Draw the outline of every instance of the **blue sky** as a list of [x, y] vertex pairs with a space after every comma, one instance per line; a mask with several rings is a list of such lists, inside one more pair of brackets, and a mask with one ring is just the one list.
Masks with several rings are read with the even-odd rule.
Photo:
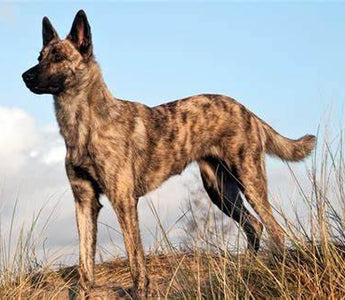
[[[283, 134], [294, 139], [308, 133], [316, 133], [318, 126], [323, 125], [330, 109], [335, 130], [339, 131], [344, 123], [345, 83], [345, 3], [272, 3], [181, 2], [73, 3], [54, 3], [47, 1], [30, 3], [0, 2], [0, 34], [1, 38], [0, 73], [0, 214], [3, 224], [8, 225], [14, 201], [17, 197], [21, 200], [18, 206], [19, 221], [28, 220], [43, 206], [53, 207], [60, 200], [48, 238], [49, 248], [73, 246], [71, 252], [76, 253], [77, 239], [72, 196], [64, 169], [64, 159], [65, 147], [56, 127], [52, 97], [48, 95], [38, 96], [29, 92], [22, 81], [21, 74], [36, 63], [41, 46], [41, 21], [44, 16], [48, 16], [61, 37], [66, 37], [76, 13], [81, 7], [86, 11], [92, 28], [95, 54], [102, 68], [107, 84], [116, 97], [143, 102], [150, 106], [204, 92], [225, 94], [237, 99]], [[163, 219], [172, 225], [180, 216], [180, 207], [191, 194], [197, 171], [195, 166], [180, 177], [176, 177], [150, 196], [159, 207]], [[284, 199], [293, 200], [296, 187], [285, 165], [281, 162], [269, 160], [269, 186], [272, 193], [271, 200], [277, 200], [276, 193], [285, 195]], [[149, 228], [144, 235], [145, 245], [149, 244], [148, 236], [156, 224], [147, 204], [144, 200], [140, 210], [142, 224]], [[101, 211], [100, 221], [112, 226], [115, 219], [111, 209]], [[298, 164], [300, 178], [306, 179], [306, 173], [302, 164]], [[108, 237], [107, 231], [101, 230], [100, 239], [104, 244]], [[282, 206], [291, 210], [291, 201], [285, 201]]]
[[345, 94], [344, 80], [345, 76], [345, 5], [332, 3], [231, 3], [161, 3], [157, 2], [145, 3], [41, 3], [1, 3], [0, 32], [3, 41], [1, 49], [1, 82], [0, 97], [1, 105], [21, 108], [33, 115], [39, 124], [54, 123], [51, 97], [33, 95], [25, 88], [20, 76], [22, 72], [35, 63], [41, 46], [41, 20], [44, 15], [48, 15], [62, 38], [68, 33], [74, 16], [78, 9], [82, 8], [87, 12], [92, 29], [95, 53], [102, 67], [107, 82], [114, 95], [126, 99], [133, 99], [152, 105], [198, 93], [207, 92], [223, 93], [236, 98], [273, 125], [281, 133], [294, 137], [309, 132], [314, 132], [328, 106], [333, 103], [337, 110], [341, 109]]

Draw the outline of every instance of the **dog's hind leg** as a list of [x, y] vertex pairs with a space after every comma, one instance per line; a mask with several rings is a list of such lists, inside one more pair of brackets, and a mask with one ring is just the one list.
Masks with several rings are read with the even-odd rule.
[[244, 205], [243, 200], [241, 197], [241, 191], [239, 183], [233, 175], [229, 173], [223, 162], [215, 158], [208, 157], [198, 161], [198, 162], [204, 187], [208, 194], [212, 202], [228, 216], [234, 219], [243, 229], [247, 237], [248, 250], [249, 249], [255, 252], [259, 249], [261, 236], [263, 228], [262, 224], [250, 213]]
[[255, 160], [249, 155], [238, 168], [237, 173], [240, 180], [243, 185], [243, 192], [247, 200], [261, 219], [271, 239], [271, 245], [273, 249], [280, 251], [284, 245], [284, 234], [283, 230], [273, 215], [273, 211], [268, 199], [267, 184], [265, 168], [263, 164], [263, 157]]
[[83, 290], [89, 290], [94, 285], [94, 264], [96, 248], [97, 220], [100, 210], [102, 206], [99, 202], [99, 189], [95, 182], [85, 173], [83, 171], [66, 164], [67, 173], [71, 185], [75, 200], [77, 225], [79, 237], [79, 283]]

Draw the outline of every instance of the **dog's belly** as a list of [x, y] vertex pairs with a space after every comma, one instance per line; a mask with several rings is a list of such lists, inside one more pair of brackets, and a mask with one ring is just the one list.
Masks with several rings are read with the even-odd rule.
[[167, 167], [163, 167], [159, 170], [160, 171], [155, 173], [153, 172], [148, 172], [143, 181], [145, 183], [143, 184], [139, 184], [137, 193], [135, 193], [139, 196], [142, 196], [156, 189], [160, 186], [167, 180], [171, 177], [177, 175], [181, 174], [183, 170], [187, 167], [187, 163], [178, 167], [177, 166], [173, 166], [172, 168]]
[[141, 174], [137, 174], [136, 193], [138, 196], [142, 196], [156, 189], [171, 177], [182, 173], [189, 164], [202, 158], [208, 156], [221, 157], [221, 152], [219, 145], [212, 144], [208, 141], [204, 143], [200, 142], [200, 143], [188, 151], [184, 148], [171, 147], [166, 149], [166, 151], [159, 154], [155, 154], [150, 162], [145, 165], [148, 167], [141, 169], [143, 170]]

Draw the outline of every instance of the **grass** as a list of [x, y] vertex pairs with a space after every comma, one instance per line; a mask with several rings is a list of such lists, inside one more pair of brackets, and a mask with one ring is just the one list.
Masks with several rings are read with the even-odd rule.
[[[153, 207], [152, 210], [162, 234], [161, 248], [150, 251], [147, 256], [148, 271], [151, 280], [150, 291], [151, 298], [188, 299], [268, 299], [272, 298], [289, 299], [317, 299], [322, 298], [339, 299], [345, 297], [345, 198], [344, 177], [345, 173], [343, 136], [341, 132], [336, 140], [330, 141], [325, 137], [321, 148], [317, 149], [312, 160], [312, 165], [307, 171], [308, 179], [301, 183], [291, 167], [291, 174], [296, 180], [296, 185], [308, 216], [308, 220], [302, 220], [296, 211], [296, 217], [291, 220], [281, 211], [280, 216], [283, 221], [287, 240], [286, 247], [282, 253], [274, 255], [265, 245], [255, 258], [242, 251], [228, 251], [226, 242], [220, 238], [216, 246], [213, 237], [208, 244], [209, 235], [196, 234], [184, 240], [185, 245], [177, 247], [172, 244]], [[39, 213], [29, 230], [22, 229], [16, 242], [11, 235], [4, 237], [1, 233], [0, 260], [0, 299], [66, 299], [73, 293], [77, 270], [75, 266], [58, 268], [53, 268], [53, 262], [40, 263], [37, 258], [37, 249], [41, 244], [35, 233], [37, 220], [42, 217]], [[132, 284], [127, 259], [120, 256], [110, 261], [99, 264], [96, 269], [96, 285], [103, 288], [96, 289], [94, 297], [103, 295], [105, 299], [112, 299], [121, 291], [115, 287], [129, 288]], [[197, 218], [192, 211], [192, 218]]]

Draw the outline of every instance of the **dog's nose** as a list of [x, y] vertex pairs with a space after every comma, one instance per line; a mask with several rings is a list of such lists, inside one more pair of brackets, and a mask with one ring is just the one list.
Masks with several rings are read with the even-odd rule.
[[22, 76], [23, 80], [26, 82], [33, 80], [35, 76], [32, 72], [28, 71], [27, 71], [23, 73]]
[[26, 82], [32, 82], [37, 79], [38, 71], [39, 71], [39, 67], [40, 66], [36, 65], [35, 66], [29, 69], [25, 72], [22, 75], [23, 80]]

